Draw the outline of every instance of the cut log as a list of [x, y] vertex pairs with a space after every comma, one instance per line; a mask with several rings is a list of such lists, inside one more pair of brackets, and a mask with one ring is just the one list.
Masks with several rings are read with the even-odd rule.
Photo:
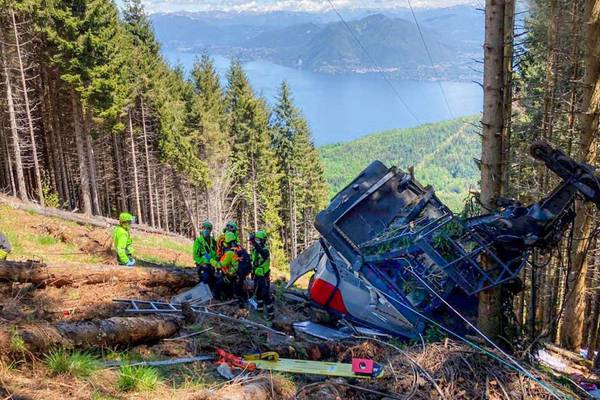
[[71, 285], [88, 285], [114, 281], [119, 282], [134, 282], [149, 286], [165, 286], [176, 289], [193, 286], [197, 283], [197, 275], [193, 269], [171, 268], [154, 268], [101, 265], [74, 264], [68, 265], [48, 265], [30, 261], [26, 262], [0, 261], [0, 281], [31, 283], [41, 286], [50, 286], [59, 287]]
[[[181, 327], [181, 319], [173, 316], [161, 317], [145, 316], [141, 317], [115, 317], [104, 320], [68, 323], [28, 325], [17, 328], [0, 327], [0, 353], [7, 354], [16, 350], [26, 350], [34, 354], [45, 353], [56, 348], [63, 348], [67, 349], [80, 348], [111, 347], [152, 342], [173, 336]], [[14, 343], [23, 343], [17, 347]]]
[[[24, 210], [31, 213], [35, 213], [47, 217], [52, 217], [74, 222], [81, 225], [88, 225], [103, 228], [107, 228], [114, 227], [118, 224], [118, 220], [100, 216], [93, 216], [52, 208], [46, 207], [42, 207], [35, 203], [25, 202], [13, 197], [0, 194], [0, 204], [4, 204], [14, 209]], [[187, 242], [189, 239], [175, 233], [155, 228], [141, 224], [133, 224], [133, 229], [139, 231], [158, 234], [177, 238]]]

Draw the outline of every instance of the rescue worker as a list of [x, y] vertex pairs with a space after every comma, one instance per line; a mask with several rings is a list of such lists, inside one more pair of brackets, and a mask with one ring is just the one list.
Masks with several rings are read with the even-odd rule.
[[250, 258], [247, 252], [237, 243], [237, 235], [233, 232], [226, 232], [224, 242], [224, 255], [214, 264], [216, 269], [215, 297], [222, 299], [234, 296], [239, 300], [240, 307], [244, 308], [247, 298], [246, 292], [244, 289], [244, 282], [251, 269]]
[[225, 236], [227, 232], [231, 232], [235, 234], [236, 239], [239, 243], [239, 231], [238, 226], [236, 222], [232, 220], [229, 220], [223, 230], [222, 234], [218, 236], [217, 243], [217, 258], [220, 259], [224, 255], [225, 249]]
[[274, 317], [273, 298], [270, 289], [270, 253], [267, 244], [267, 234], [265, 230], [260, 230], [250, 236], [250, 241], [252, 248], [250, 256], [252, 268], [252, 276], [254, 283], [254, 289], [257, 302], [257, 311], [262, 313], [266, 306], [267, 319], [271, 321]]
[[136, 262], [133, 256], [132, 240], [130, 234], [131, 225], [134, 221], [134, 216], [127, 212], [122, 212], [119, 216], [119, 224], [114, 231], [114, 244], [119, 265], [134, 266]]
[[12, 250], [12, 247], [8, 239], [4, 234], [0, 232], [0, 261], [6, 260], [7, 257]]
[[193, 250], [193, 255], [200, 282], [207, 284], [212, 290], [214, 285], [214, 268], [210, 261], [216, 260], [216, 251], [217, 245], [216, 241], [212, 235], [213, 226], [210, 221], [205, 221], [202, 225], [202, 234], [194, 241]]

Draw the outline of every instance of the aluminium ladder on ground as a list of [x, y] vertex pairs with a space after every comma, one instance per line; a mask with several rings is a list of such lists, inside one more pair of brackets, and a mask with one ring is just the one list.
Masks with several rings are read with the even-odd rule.
[[[132, 313], [149, 314], [155, 313], [160, 314], [174, 314], [183, 312], [181, 305], [163, 302], [128, 299], [113, 299], [113, 302], [130, 305], [124, 312]], [[229, 321], [239, 323], [246, 326], [252, 326], [276, 335], [283, 336], [287, 339], [294, 339], [284, 332], [279, 331], [259, 323], [242, 318], [236, 318], [223, 314], [211, 311], [206, 306], [195, 306], [191, 305], [190, 307], [192, 311], [198, 314], [210, 316]]]

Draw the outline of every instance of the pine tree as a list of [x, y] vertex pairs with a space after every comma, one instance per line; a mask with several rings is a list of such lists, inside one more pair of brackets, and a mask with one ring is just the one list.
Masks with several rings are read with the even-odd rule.
[[231, 179], [229, 165], [229, 158], [231, 150], [227, 116], [225, 112], [225, 96], [212, 60], [207, 55], [203, 55], [200, 59], [195, 62], [192, 72], [192, 77], [195, 90], [191, 112], [195, 132], [193, 138], [195, 145], [198, 149], [199, 155], [207, 164], [209, 172], [209, 182], [205, 187], [206, 209], [206, 215], [215, 225], [219, 229], [224, 226], [225, 221], [232, 218], [230, 206], [231, 201]]
[[281, 182], [282, 194], [281, 216], [285, 226], [284, 234], [288, 254], [291, 258], [295, 258], [300, 250], [309, 243], [312, 230], [312, 221], [317, 211], [324, 207], [324, 199], [326, 191], [322, 168], [318, 154], [311, 140], [308, 124], [294, 104], [291, 95], [288, 84], [284, 81], [281, 85], [279, 94], [272, 118], [272, 145], [282, 172], [282, 178]]
[[239, 61], [233, 61], [228, 74], [228, 84], [226, 96], [227, 111], [230, 123], [229, 127], [232, 143], [232, 149], [230, 159], [235, 198], [234, 203], [244, 229], [256, 230], [263, 225], [270, 235], [271, 250], [274, 255], [273, 260], [281, 261], [281, 246], [279, 231], [282, 223], [278, 211], [280, 201], [280, 175], [277, 160], [271, 146], [268, 109], [264, 100], [255, 98], [247, 78]]

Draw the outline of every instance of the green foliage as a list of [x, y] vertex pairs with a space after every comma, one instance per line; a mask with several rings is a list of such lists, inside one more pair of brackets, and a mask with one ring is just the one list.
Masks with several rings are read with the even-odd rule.
[[423, 338], [427, 344], [428, 343], [438, 342], [442, 340], [448, 336], [437, 327], [433, 326], [429, 326], [426, 330], [423, 335]]
[[349, 183], [372, 161], [379, 160], [390, 166], [395, 165], [405, 170], [414, 165], [416, 177], [425, 185], [432, 185], [441, 199], [453, 210], [460, 211], [463, 207], [464, 199], [469, 188], [477, 188], [480, 174], [473, 160], [480, 153], [481, 145], [475, 126], [478, 117], [473, 116], [405, 129], [398, 129], [385, 132], [372, 134], [350, 142], [328, 145], [321, 148], [321, 155], [325, 168], [325, 177], [330, 186], [330, 196], [334, 195]]
[[312, 141], [310, 130], [307, 122], [293, 103], [289, 85], [284, 81], [281, 86], [277, 104], [272, 115], [271, 144], [282, 172], [281, 181], [281, 189], [282, 198], [280, 215], [286, 227], [286, 240], [291, 257], [294, 253], [292, 247], [297, 247], [300, 241], [307, 242], [311, 239], [302, 236], [311, 234], [310, 230], [297, 229], [309, 221], [313, 221], [316, 213], [324, 207], [326, 202], [326, 184], [324, 178], [323, 167], [316, 149]]
[[280, 189], [281, 175], [279, 166], [271, 145], [270, 129], [268, 120], [269, 112], [265, 101], [254, 96], [246, 75], [239, 62], [233, 61], [228, 74], [228, 84], [226, 96], [227, 111], [229, 116], [229, 129], [232, 141], [230, 161], [233, 180], [235, 184], [234, 189], [240, 200], [238, 205], [240, 212], [249, 223], [250, 229], [257, 230], [260, 225], [268, 232], [272, 262], [279, 263], [283, 261], [282, 246], [279, 232], [282, 223], [278, 210], [281, 200], [281, 193]]
[[76, 351], [74, 352], [69, 352], [65, 350], [57, 350], [46, 356], [44, 362], [53, 375], [68, 374], [80, 378], [85, 378], [90, 376], [99, 369], [100, 364], [94, 356], [88, 353]]
[[43, 174], [42, 181], [42, 188], [45, 204], [46, 206], [56, 208], [60, 207], [60, 199], [58, 193], [54, 189], [51, 184], [47, 174]]
[[130, 391], [150, 391], [156, 388], [160, 381], [158, 370], [148, 367], [123, 365], [120, 369], [120, 374], [117, 382], [117, 386], [120, 390], [125, 392]]
[[23, 353], [27, 351], [27, 348], [24, 340], [19, 334], [17, 329], [13, 327], [10, 331], [10, 346], [11, 350], [18, 352]]
[[60, 241], [54, 237], [50, 235], [41, 235], [36, 237], [37, 243], [44, 246], [57, 244]]

